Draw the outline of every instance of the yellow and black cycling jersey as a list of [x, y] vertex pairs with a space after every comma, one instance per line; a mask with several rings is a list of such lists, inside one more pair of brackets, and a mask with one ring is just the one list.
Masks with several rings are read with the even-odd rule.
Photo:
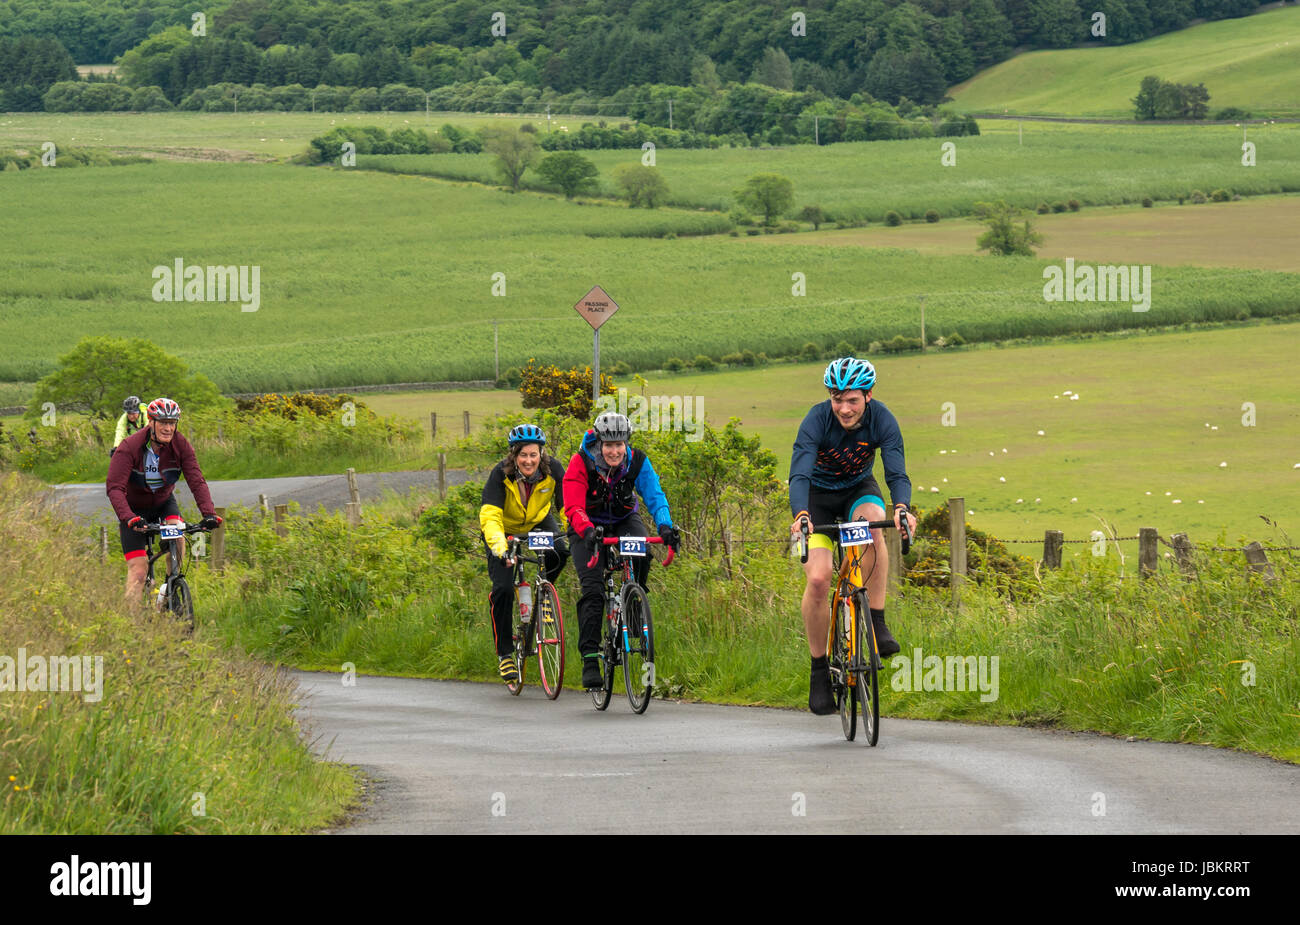
[[567, 530], [560, 491], [565, 471], [553, 457], [545, 456], [532, 481], [518, 478], [510, 479], [505, 476], [504, 461], [495, 466], [484, 486], [480, 514], [480, 525], [485, 540], [494, 554], [504, 556], [507, 551], [506, 535], [520, 536], [533, 529], [554, 509], [561, 530]]

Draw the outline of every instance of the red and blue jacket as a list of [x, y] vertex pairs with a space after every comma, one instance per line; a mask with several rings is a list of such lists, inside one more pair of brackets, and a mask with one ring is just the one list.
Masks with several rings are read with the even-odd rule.
[[599, 442], [593, 429], [584, 436], [580, 449], [571, 459], [563, 480], [564, 512], [573, 530], [579, 537], [591, 526], [607, 526], [620, 522], [638, 511], [638, 496], [645, 501], [657, 527], [669, 526], [672, 522], [667, 501], [654, 468], [646, 455], [628, 444], [624, 462], [613, 471], [605, 470], [603, 460], [599, 461]]

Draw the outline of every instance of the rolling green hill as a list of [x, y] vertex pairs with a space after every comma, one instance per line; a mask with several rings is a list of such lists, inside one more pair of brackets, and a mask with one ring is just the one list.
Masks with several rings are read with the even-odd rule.
[[1152, 74], [1177, 83], [1204, 83], [1210, 92], [1210, 113], [1229, 105], [1272, 116], [1300, 116], [1300, 8], [1290, 7], [1243, 18], [1210, 22], [1129, 45], [1106, 47], [1098, 39], [1098, 47], [1024, 53], [989, 69], [949, 91], [961, 110], [975, 112], [1132, 118], [1132, 100], [1143, 77]]

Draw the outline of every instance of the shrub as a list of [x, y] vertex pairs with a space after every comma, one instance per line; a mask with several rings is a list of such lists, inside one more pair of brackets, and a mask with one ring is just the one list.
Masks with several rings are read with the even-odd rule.
[[966, 340], [959, 333], [954, 331], [946, 339], [947, 346], [960, 346], [965, 344]]
[[744, 365], [743, 358], [739, 352], [727, 354], [722, 356], [720, 362], [725, 365], [735, 366]]
[[684, 361], [676, 357], [671, 357], [663, 362], [663, 370], [671, 372], [677, 372], [683, 370], [685, 366]]
[[1142, 207], [1147, 208], [1153, 208], [1153, 201], [1151, 197], [1147, 196], [1142, 199], [1141, 203]]
[[761, 229], [756, 227], [746, 228], [746, 234], [750, 236], [756, 236], [762, 233]]
[[1064, 213], [1067, 209], [1067, 203], [1059, 201], [1052, 205], [1052, 211], [1055, 213]]
[[887, 212], [884, 218], [884, 221], [887, 226], [894, 227], [900, 226], [903, 221], [902, 216], [896, 211], [891, 210]]
[[[1001, 541], [967, 524], [966, 531], [968, 569], [978, 584], [991, 586], [1014, 599], [1034, 576], [1033, 562], [1029, 558], [1012, 554]], [[950, 558], [950, 522], [948, 508], [945, 502], [933, 511], [922, 515], [918, 510], [917, 534], [913, 544], [913, 561], [906, 565], [905, 576], [912, 584], [939, 589], [947, 589], [951, 581]]]
[[881, 352], [883, 348], [882, 342], [873, 340], [870, 343], [868, 347], [868, 355], [876, 354]]
[[834, 350], [837, 357], [854, 356], [854, 347], [846, 341], [840, 341], [835, 345]]
[[1069, 210], [1073, 212], [1077, 212], [1080, 210], [1081, 206], [1080, 202], [1076, 199], [1070, 199], [1067, 204]]
[[884, 352], [900, 352], [915, 349], [920, 349], [921, 345], [920, 338], [901, 335], [897, 335], [883, 345]]
[[[563, 370], [553, 365], [540, 366], [531, 358], [521, 372], [520, 390], [524, 408], [549, 408], [580, 420], [589, 420], [593, 404], [591, 393], [593, 372], [591, 365]], [[612, 379], [602, 372], [600, 379], [600, 394], [616, 394], [616, 388]]]
[[518, 367], [509, 367], [503, 374], [502, 378], [507, 384], [508, 388], [518, 388], [522, 378], [522, 373]]
[[795, 233], [799, 231], [799, 227], [795, 222], [789, 221], [782, 221], [778, 227], [778, 233]]
[[808, 360], [815, 360], [820, 357], [821, 351], [817, 345], [811, 342], [806, 342], [798, 354], [801, 359]]
[[936, 223], [940, 221], [940, 213], [936, 210], [930, 209], [926, 211], [924, 216], [927, 223]]
[[626, 362], [620, 361], [613, 364], [608, 371], [611, 375], [618, 376], [628, 376], [631, 372], [631, 366]]
[[706, 355], [697, 355], [692, 362], [692, 365], [695, 369], [703, 371], [713, 370], [717, 365], [716, 361], [712, 358]]
[[1238, 121], [1250, 118], [1252, 114], [1248, 111], [1235, 107], [1226, 107], [1219, 110], [1214, 114], [1213, 119], [1219, 121]]
[[1191, 192], [1190, 198], [1193, 204], [1204, 204], [1207, 200], [1206, 195], [1200, 189], [1196, 189]]
[[1050, 208], [1046, 202], [1040, 202], [1036, 209], [1037, 214], [1047, 214], [1050, 212]]
[[751, 366], [757, 365], [760, 361], [765, 363], [767, 359], [765, 354], [760, 354], [756, 355], [752, 350], [747, 349], [741, 352], [741, 361], [742, 365]]
[[1216, 202], [1224, 202], [1229, 201], [1231, 197], [1231, 192], [1221, 188], [1214, 190], [1211, 194], [1211, 199]]

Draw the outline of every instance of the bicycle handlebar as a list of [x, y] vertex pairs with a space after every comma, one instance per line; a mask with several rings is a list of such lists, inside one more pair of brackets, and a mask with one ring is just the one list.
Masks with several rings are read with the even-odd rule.
[[[194, 524], [185, 524], [182, 532], [186, 534], [209, 531], [216, 528], [207, 527], [201, 522]], [[175, 526], [171, 524], [146, 523], [144, 530], [138, 531], [147, 534], [160, 534], [163, 526]]]
[[[842, 522], [810, 526], [806, 519], [800, 524], [800, 560], [802, 564], [807, 562], [809, 547], [808, 539], [811, 532], [819, 530], [838, 530]], [[914, 535], [907, 517], [908, 512], [904, 510], [900, 518], [902, 538], [901, 551], [905, 555], [910, 549], [910, 545]], [[846, 523], [856, 523], [865, 525], [869, 529], [899, 529], [892, 519], [876, 521], [851, 521]]]
[[[602, 528], [597, 528], [596, 540], [598, 545], [613, 546], [619, 543], [621, 537], [604, 537]], [[675, 557], [675, 550], [669, 545], [667, 554], [662, 562], [664, 566], [669, 566]], [[665, 545], [663, 537], [653, 536], [645, 536], [645, 541], [649, 544]], [[598, 548], [587, 563], [587, 568], [595, 568], [600, 555]]]

